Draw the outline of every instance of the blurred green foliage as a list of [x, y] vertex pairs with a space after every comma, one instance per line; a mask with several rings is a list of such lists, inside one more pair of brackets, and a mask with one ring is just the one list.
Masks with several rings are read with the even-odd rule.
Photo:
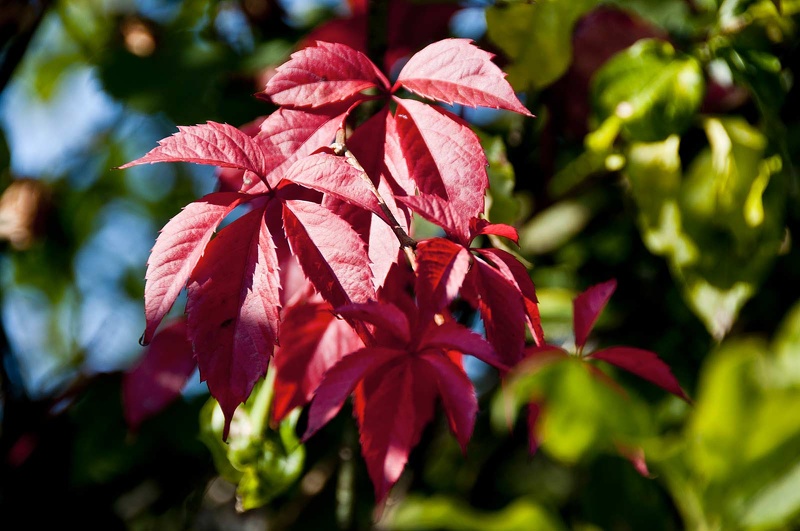
[[[213, 120], [240, 126], [275, 109], [254, 95], [312, 27], [339, 14], [332, 1], [298, 13], [290, 2], [214, 0], [57, 0], [50, 2], [10, 2], [3, 24], [2, 72], [22, 49], [10, 81], [0, 88], [0, 234], [0, 293], [2, 300], [0, 396], [0, 526], [19, 521], [35, 526], [74, 520], [108, 529], [527, 529], [782, 530], [800, 527], [800, 284], [800, 255], [794, 242], [800, 217], [798, 72], [798, 0], [579, 0], [498, 1], [485, 8], [486, 30], [477, 43], [493, 52], [536, 119], [496, 114], [475, 124], [489, 161], [488, 218], [518, 227], [521, 246], [511, 249], [532, 269], [546, 335], [551, 344], [572, 345], [572, 298], [588, 286], [615, 277], [619, 287], [590, 337], [591, 348], [620, 344], [652, 350], [667, 362], [694, 402], [688, 405], [647, 383], [600, 364], [601, 375], [577, 357], [537, 367], [504, 384], [482, 366], [471, 367], [481, 406], [473, 439], [463, 456], [441, 415], [424, 433], [386, 507], [377, 512], [352, 420], [346, 410], [304, 445], [296, 440], [306, 421], [300, 409], [277, 427], [267, 425], [271, 386], [265, 381], [237, 413], [229, 439], [222, 442], [219, 409], [195, 377], [182, 398], [132, 434], [123, 423], [118, 376], [138, 358], [144, 267], [158, 228], [190, 201], [215, 188], [214, 172], [184, 164], [115, 170], [182, 126]], [[545, 404], [537, 432], [542, 446], [530, 456], [524, 406], [533, 398]], [[72, 108], [88, 116], [101, 97], [105, 117], [80, 128]], [[81, 73], [94, 83], [94, 101], [72, 94]], [[74, 141], [55, 163], [44, 162], [61, 139]], [[29, 230], [29, 244], [13, 243], [11, 226]], [[643, 453], [648, 474], [636, 472], [637, 450]], [[53, 128], [49, 137], [31, 128]]]

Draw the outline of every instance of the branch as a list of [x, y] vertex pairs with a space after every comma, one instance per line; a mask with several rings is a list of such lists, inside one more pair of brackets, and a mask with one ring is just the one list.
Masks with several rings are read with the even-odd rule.
[[416, 258], [414, 254], [417, 244], [416, 240], [409, 236], [403, 227], [402, 227], [393, 214], [370, 178], [353, 153], [349, 151], [345, 144], [346, 136], [346, 131], [342, 128], [337, 131], [335, 142], [331, 147], [336, 155], [340, 156], [344, 156], [348, 163], [359, 170], [363, 179], [378, 202], [382, 211], [383, 212], [409, 261], [413, 269], [416, 270]]

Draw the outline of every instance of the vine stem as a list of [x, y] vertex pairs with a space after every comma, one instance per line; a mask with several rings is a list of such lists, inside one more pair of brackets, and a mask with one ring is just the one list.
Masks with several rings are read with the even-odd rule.
[[411, 237], [400, 224], [389, 208], [382, 196], [366, 172], [353, 153], [346, 147], [346, 132], [344, 128], [340, 128], [337, 132], [335, 141], [331, 147], [335, 154], [339, 156], [343, 156], [349, 164], [358, 169], [363, 180], [377, 200], [382, 211], [399, 242], [413, 270], [416, 271], [417, 266], [416, 261], [415, 251], [417, 244], [416, 240]]

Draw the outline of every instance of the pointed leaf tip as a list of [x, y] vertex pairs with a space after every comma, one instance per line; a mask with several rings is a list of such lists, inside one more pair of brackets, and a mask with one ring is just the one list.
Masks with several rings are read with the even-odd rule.
[[672, 373], [668, 365], [653, 352], [631, 347], [617, 346], [601, 350], [591, 354], [590, 359], [598, 359], [616, 366], [643, 378], [688, 402], [692, 402], [681, 387], [678, 381]]
[[454, 103], [474, 107], [485, 107], [508, 110], [532, 117], [532, 113], [520, 102], [506, 78], [506, 74], [492, 61], [493, 55], [475, 46], [470, 39], [460, 39], [455, 38], [441, 40], [426, 47], [410, 58], [398, 76], [395, 89], [401, 86], [423, 97], [450, 104]]
[[582, 349], [591, 330], [600, 314], [606, 306], [616, 288], [617, 284], [615, 278], [611, 280], [592, 286], [576, 297], [573, 303], [573, 318], [575, 338], [575, 345], [578, 350]]

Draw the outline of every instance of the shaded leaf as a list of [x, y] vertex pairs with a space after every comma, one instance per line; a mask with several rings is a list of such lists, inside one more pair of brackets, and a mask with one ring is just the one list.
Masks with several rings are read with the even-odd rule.
[[179, 319], [165, 327], [157, 334], [136, 365], [124, 373], [122, 384], [122, 395], [125, 419], [130, 429], [136, 431], [145, 420], [158, 413], [180, 396], [187, 381], [197, 366], [191, 344], [188, 339], [185, 319]]
[[685, 400], [689, 401], [689, 399], [672, 373], [668, 365], [664, 362], [653, 352], [636, 348], [621, 346], [617, 346], [600, 350], [591, 354], [588, 358], [602, 360], [635, 374], [676, 395]]
[[573, 302], [573, 318], [575, 337], [575, 344], [578, 350], [582, 349], [591, 330], [600, 314], [607, 304], [616, 288], [616, 280], [612, 279], [611, 280], [592, 286], [577, 296]]

